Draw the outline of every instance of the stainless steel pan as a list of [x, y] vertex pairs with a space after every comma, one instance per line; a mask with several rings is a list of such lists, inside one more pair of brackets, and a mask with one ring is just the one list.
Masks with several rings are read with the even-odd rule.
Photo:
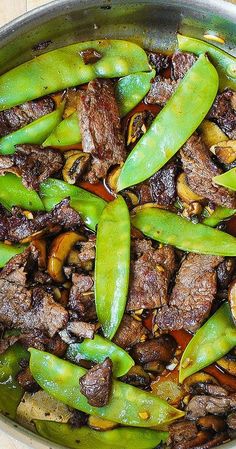
[[[190, 36], [201, 38], [206, 31], [218, 32], [226, 40], [223, 48], [236, 55], [236, 5], [220, 0], [97, 0], [56, 0], [23, 16], [0, 29], [0, 73], [5, 71], [31, 58], [37, 54], [32, 48], [41, 41], [51, 41], [46, 51], [71, 43], [82, 40], [90, 40], [100, 38], [115, 38], [130, 39], [149, 49], [158, 49], [170, 51], [177, 45], [175, 36], [177, 30]], [[6, 418], [0, 416], [0, 428], [10, 435], [36, 449], [63, 448], [47, 441], [18, 426]], [[236, 447], [235, 441], [224, 445], [224, 449], [232, 449]], [[3, 449], [0, 441], [0, 448]]]

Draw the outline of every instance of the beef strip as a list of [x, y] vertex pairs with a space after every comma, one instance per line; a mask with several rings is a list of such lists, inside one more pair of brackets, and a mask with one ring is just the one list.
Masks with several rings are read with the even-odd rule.
[[172, 70], [174, 79], [177, 80], [182, 79], [195, 62], [196, 62], [197, 58], [194, 54], [186, 52], [182, 52], [177, 50], [173, 55], [172, 58]]
[[94, 337], [95, 332], [97, 328], [97, 325], [95, 324], [79, 321], [73, 321], [68, 324], [67, 329], [70, 332], [80, 338], [86, 338], [93, 339]]
[[170, 61], [168, 56], [160, 53], [152, 52], [148, 52], [148, 60], [150, 65], [154, 68], [155, 68], [157, 74], [158, 74], [169, 66]]
[[226, 289], [231, 281], [236, 267], [236, 262], [234, 258], [226, 258], [217, 268], [217, 275], [218, 287], [221, 289]]
[[175, 268], [175, 258], [174, 249], [169, 246], [163, 246], [157, 249], [153, 249], [151, 241], [136, 240], [132, 243], [134, 247], [133, 251], [134, 253], [140, 250], [140, 245], [145, 245], [144, 251], [138, 252], [138, 259], [131, 262], [131, 272], [129, 296], [127, 304], [127, 310], [135, 310], [143, 308], [148, 309], [153, 309], [167, 303], [168, 286], [171, 275]]
[[88, 371], [85, 375], [80, 378], [80, 389], [82, 394], [87, 398], [88, 402], [91, 406], [98, 407], [102, 407], [108, 404], [112, 386], [112, 363], [110, 359], [106, 358], [104, 362], [96, 365]]
[[227, 424], [230, 429], [235, 430], [236, 430], [236, 412], [234, 412], [230, 414], [227, 418]]
[[173, 445], [194, 439], [197, 435], [198, 431], [196, 424], [194, 422], [186, 420], [181, 420], [183, 421], [178, 421], [173, 423], [169, 426], [170, 438], [172, 445]]
[[149, 182], [151, 190], [152, 200], [160, 205], [171, 206], [175, 202], [176, 196], [176, 181], [178, 166], [177, 168], [176, 160], [171, 160], [161, 169], [150, 178]]
[[43, 331], [51, 337], [55, 335], [60, 329], [66, 325], [68, 318], [68, 314], [65, 309], [54, 301], [52, 295], [44, 291], [42, 287], [27, 288], [27, 275], [26, 268], [28, 263], [32, 264], [30, 258], [33, 256], [29, 247], [25, 252], [12, 258], [8, 264], [4, 268], [0, 274], [0, 321], [8, 327], [14, 327], [25, 331], [38, 330]]
[[207, 414], [220, 415], [228, 414], [228, 413], [236, 408], [236, 398], [234, 394], [224, 397], [221, 396], [217, 397], [209, 396], [205, 395], [195, 396], [191, 399], [187, 406], [186, 410], [187, 414], [187, 418], [192, 419], [196, 419], [202, 416], [206, 416]]
[[43, 212], [38, 212], [34, 213], [33, 218], [27, 218], [23, 211], [17, 207], [13, 208], [11, 214], [2, 208], [0, 211], [0, 240], [4, 240], [6, 239], [10, 241], [17, 242], [21, 241], [41, 231], [49, 231], [57, 227], [59, 232], [61, 228], [68, 229], [77, 229], [81, 224], [81, 220], [79, 215], [75, 210], [70, 207], [68, 199], [64, 199], [57, 205], [56, 205], [52, 211], [47, 213]]
[[51, 97], [45, 97], [37, 100], [30, 101], [21, 105], [13, 107], [12, 109], [5, 110], [0, 112], [0, 136], [4, 136], [15, 131], [24, 126], [28, 125], [28, 124], [53, 111], [54, 107], [54, 102]]
[[221, 169], [217, 167], [211, 159], [210, 154], [200, 137], [196, 135], [192, 135], [181, 149], [180, 153], [183, 167], [187, 177], [187, 181], [191, 189], [196, 193], [206, 198], [216, 204], [225, 207], [232, 208], [236, 208], [236, 193], [216, 184], [211, 181], [213, 177], [222, 173]]
[[212, 384], [205, 382], [199, 382], [197, 383], [192, 385], [190, 389], [191, 394], [196, 395], [201, 395], [199, 394], [214, 396], [226, 396], [228, 395], [228, 391], [224, 388], [218, 385]]
[[191, 331], [195, 331], [201, 326], [203, 322], [209, 315], [211, 309], [212, 303], [217, 291], [216, 268], [224, 259], [218, 256], [204, 255], [189, 253], [184, 260], [176, 277], [175, 285], [172, 292], [168, 306], [164, 306], [158, 312], [156, 318], [156, 322], [160, 329], [165, 330], [183, 329]]
[[63, 158], [60, 152], [54, 149], [45, 148], [43, 149], [37, 145], [23, 145], [19, 146], [16, 146], [16, 151], [14, 154], [7, 156], [0, 156], [0, 175], [10, 172], [14, 173], [22, 177], [22, 183], [28, 188], [38, 190], [41, 182], [42, 182], [53, 174], [59, 171], [63, 165]]
[[111, 166], [122, 163], [125, 157], [125, 148], [124, 139], [121, 130], [121, 126], [118, 107], [115, 99], [114, 88], [111, 80], [97, 79], [90, 82], [86, 91], [80, 93], [80, 99], [78, 107], [78, 112], [81, 130], [83, 150], [92, 155], [92, 159], [91, 170], [88, 175], [88, 179], [92, 182], [104, 177]]
[[77, 314], [78, 319], [85, 321], [89, 321], [94, 320], [97, 318], [95, 306], [94, 295], [93, 288], [94, 290], [94, 282], [92, 276], [82, 274], [74, 273], [72, 276], [72, 282], [73, 284], [71, 288], [69, 297], [68, 308]]
[[17, 376], [17, 381], [19, 384], [24, 390], [25, 391], [32, 393], [33, 393], [39, 390], [40, 388], [38, 384], [37, 384], [32, 375], [29, 367], [28, 366], [24, 368], [23, 369]]
[[236, 139], [236, 92], [230, 89], [226, 89], [225, 91], [220, 94], [218, 94], [208, 115], [208, 118], [216, 122], [219, 126], [227, 135], [231, 139]]
[[153, 82], [149, 91], [145, 98], [145, 103], [150, 104], [157, 104], [163, 107], [170, 98], [175, 91], [178, 85], [177, 81], [165, 78], [160, 77], [162, 76], [158, 76], [154, 78]]
[[177, 346], [175, 339], [170, 335], [166, 334], [156, 338], [134, 345], [132, 349], [131, 354], [136, 363], [141, 364], [145, 364], [154, 361], [164, 362], [162, 363], [168, 364], [173, 357]]
[[127, 350], [133, 346], [137, 343], [146, 339], [147, 329], [143, 326], [141, 322], [136, 320], [129, 315], [125, 314], [117, 331], [112, 341], [117, 345]]

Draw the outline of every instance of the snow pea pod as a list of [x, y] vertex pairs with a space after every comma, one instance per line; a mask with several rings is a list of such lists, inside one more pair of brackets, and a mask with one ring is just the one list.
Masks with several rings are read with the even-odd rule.
[[218, 206], [212, 214], [208, 217], [204, 218], [203, 223], [206, 225], [213, 227], [217, 226], [221, 221], [232, 216], [236, 213], [236, 209], [231, 209], [219, 206]]
[[49, 394], [60, 401], [76, 409], [125, 425], [141, 427], [151, 427], [166, 424], [185, 415], [182, 411], [178, 410], [171, 406], [165, 401], [149, 393], [127, 384], [114, 380], [113, 382], [111, 396], [108, 405], [103, 407], [93, 407], [89, 405], [85, 396], [80, 391], [79, 378], [88, 372], [83, 368], [61, 359], [51, 354], [30, 348], [30, 367], [31, 373], [39, 385]]
[[0, 139], [0, 154], [13, 154], [15, 151], [15, 145], [26, 144], [42, 144], [49, 135], [57, 126], [60, 123], [63, 111], [63, 107], [61, 107], [56, 110], [34, 121], [28, 125]]
[[6, 415], [12, 419], [15, 419], [17, 406], [19, 404], [24, 392], [16, 380], [16, 376], [20, 371], [22, 369], [19, 364], [23, 359], [28, 359], [29, 355], [27, 351], [19, 344], [15, 344], [9, 348], [4, 353], [0, 355], [0, 412]]
[[211, 64], [206, 55], [201, 55], [180, 83], [175, 92], [165, 106], [153, 121], [149, 129], [138, 142], [128, 157], [121, 171], [118, 181], [118, 191], [143, 181], [151, 176], [161, 168], [180, 148], [192, 134], [201, 123], [211, 106], [217, 93], [218, 85], [218, 75], [213, 65]]
[[207, 254], [223, 256], [236, 256], [236, 238], [226, 233], [202, 224], [195, 224], [174, 213], [154, 207], [148, 207], [144, 208], [140, 207], [137, 210], [131, 221], [133, 225], [147, 236], [160, 242], [168, 244], [183, 250], [203, 254]]
[[76, 211], [80, 213], [87, 227], [93, 230], [95, 230], [99, 219], [103, 210], [106, 205], [106, 201], [99, 197], [79, 187], [71, 185], [63, 181], [57, 179], [49, 178], [40, 185], [40, 196], [44, 205], [46, 210], [49, 211], [64, 198], [70, 197], [70, 204]]
[[187, 346], [183, 354], [180, 364], [179, 380], [181, 382], [188, 377], [198, 371], [215, 362], [228, 353], [236, 344], [236, 328], [233, 321], [228, 303], [224, 303], [208, 320], [196, 333]]
[[[43, 54], [33, 59], [14, 68], [0, 77], [0, 110], [4, 110], [25, 102], [66, 88], [75, 86], [86, 83], [95, 78], [112, 78], [121, 77], [133, 73], [150, 70], [146, 53], [142, 48], [131, 42], [120, 40], [94, 40], [96, 41], [81, 42], [51, 51]], [[83, 56], [87, 50], [94, 50], [98, 55], [97, 62], [85, 64]]]
[[8, 173], [0, 177], [0, 203], [10, 210], [14, 206], [18, 206], [24, 209], [32, 211], [40, 211], [44, 210], [44, 206], [39, 196], [36, 191], [27, 189], [22, 183], [21, 178], [12, 173]]
[[106, 338], [112, 339], [116, 332], [123, 316], [127, 299], [129, 283], [130, 253], [130, 218], [128, 208], [123, 198], [119, 195], [115, 200], [107, 204], [102, 214], [98, 224], [96, 246], [95, 273], [95, 301], [98, 319], [102, 326], [103, 332]]
[[[121, 117], [125, 116], [132, 109], [142, 100], [149, 90], [151, 81], [155, 74], [155, 70], [148, 72], [142, 72], [129, 75], [120, 79], [117, 84], [115, 94]], [[77, 111], [62, 121], [46, 140], [43, 144], [44, 147], [49, 146], [66, 146], [80, 143], [82, 139]]]
[[93, 430], [86, 426], [79, 428], [73, 428], [68, 424], [49, 421], [34, 420], [34, 422], [37, 432], [43, 437], [72, 449], [112, 449], [133, 449], [134, 447], [137, 449], [154, 449], [159, 444], [166, 441], [168, 436], [168, 432], [158, 432], [154, 430], [129, 428], [120, 428], [102, 432]]
[[9, 245], [2, 242], [0, 242], [0, 268], [4, 267], [9, 260], [16, 255], [21, 253], [25, 250], [26, 246], [24, 245]]
[[203, 53], [207, 53], [210, 59], [216, 68], [218, 72], [219, 76], [219, 81], [220, 89], [222, 90], [227, 87], [234, 89], [236, 88], [236, 60], [234, 56], [229, 54], [221, 49], [207, 42], [186, 36], [179, 34], [177, 36], [178, 42], [178, 46], [180, 50], [194, 53], [198, 56]]
[[230, 170], [217, 176], [213, 177], [213, 182], [215, 182], [215, 183], [223, 186], [234, 191], [236, 191], [236, 167], [235, 167]]
[[67, 351], [67, 358], [71, 361], [76, 363], [80, 361], [81, 359], [93, 361], [99, 363], [103, 362], [107, 356], [112, 360], [113, 364], [113, 374], [116, 378], [122, 376], [127, 373], [134, 364], [134, 362], [130, 355], [124, 350], [119, 347], [115, 344], [108, 340], [96, 334], [93, 340], [89, 339], [84, 339], [83, 343], [75, 343], [70, 345]]

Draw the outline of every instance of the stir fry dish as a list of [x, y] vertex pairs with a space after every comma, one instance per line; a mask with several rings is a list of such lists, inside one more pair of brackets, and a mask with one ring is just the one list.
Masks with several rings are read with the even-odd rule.
[[51, 441], [72, 449], [210, 449], [236, 438], [236, 61], [232, 56], [206, 42], [178, 35], [178, 50], [171, 54], [147, 51], [134, 43], [120, 40], [103, 40], [78, 43], [41, 54], [0, 76], [0, 411], [9, 418]]

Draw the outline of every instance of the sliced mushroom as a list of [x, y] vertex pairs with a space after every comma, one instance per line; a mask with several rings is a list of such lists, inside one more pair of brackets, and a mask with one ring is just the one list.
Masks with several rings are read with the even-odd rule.
[[209, 374], [203, 372], [199, 372], [190, 376], [186, 379], [184, 380], [183, 385], [184, 390], [189, 393], [194, 385], [201, 383], [209, 383], [214, 385], [218, 385], [218, 383], [216, 379], [212, 376]]
[[197, 424], [203, 429], [207, 429], [212, 430], [217, 433], [219, 433], [225, 430], [226, 426], [226, 424], [223, 418], [218, 416], [212, 415], [206, 415], [208, 416], [201, 417], [198, 419]]
[[[233, 354], [227, 354], [226, 356], [222, 358], [217, 361], [217, 365], [219, 366], [225, 371], [231, 375], [236, 376], [236, 356]], [[235, 382], [236, 384], [236, 379]]]
[[108, 187], [110, 191], [115, 192], [116, 192], [117, 188], [117, 184], [119, 176], [121, 171], [121, 167], [120, 166], [116, 166], [118, 167], [113, 168], [107, 175], [105, 182]]
[[144, 111], [140, 112], [134, 113], [129, 122], [128, 130], [127, 145], [130, 145], [131, 143], [135, 143], [137, 139], [141, 137], [147, 130], [147, 127], [145, 122], [147, 117], [147, 111]]
[[144, 370], [141, 366], [137, 365], [135, 365], [129, 370], [127, 374], [120, 379], [123, 382], [136, 386], [136, 387], [145, 389], [150, 386], [150, 381], [151, 383], [150, 376]]
[[118, 425], [118, 424], [112, 421], [107, 420], [102, 418], [90, 415], [88, 420], [88, 424], [90, 428], [91, 428], [98, 431], [104, 431], [111, 430], [119, 426]]
[[73, 231], [69, 231], [61, 234], [56, 237], [52, 242], [49, 253], [48, 264], [47, 270], [52, 279], [57, 282], [64, 282], [65, 278], [63, 271], [63, 267], [64, 263], [67, 259], [69, 253], [75, 244], [79, 241], [85, 241], [86, 239], [81, 235]]
[[88, 153], [84, 153], [83, 151], [76, 150], [72, 150], [70, 151], [66, 151], [64, 154], [66, 161], [62, 171], [63, 179], [70, 184], [75, 184], [81, 177], [84, 173], [88, 167], [90, 159], [90, 155]]
[[201, 123], [200, 127], [201, 135], [204, 142], [208, 148], [212, 147], [212, 146], [217, 144], [220, 142], [228, 140], [228, 138], [224, 133], [215, 123], [208, 120], [205, 120]]
[[165, 369], [165, 365], [157, 361], [153, 361], [148, 363], [147, 363], [143, 366], [144, 370], [150, 372], [150, 373], [161, 374], [164, 370]]
[[185, 173], [182, 173], [178, 176], [177, 181], [177, 193], [180, 199], [186, 203], [189, 204], [193, 202], [199, 202], [205, 199], [192, 191], [188, 185], [186, 175]]
[[33, 241], [33, 245], [36, 249], [38, 252], [38, 267], [44, 270], [46, 269], [47, 263], [47, 254], [46, 245], [46, 241], [42, 239], [36, 239], [34, 240]]
[[139, 198], [134, 192], [130, 191], [126, 191], [122, 193], [128, 205], [128, 207], [132, 208], [133, 207], [138, 205], [139, 203]]
[[184, 208], [182, 214], [183, 216], [187, 218], [200, 215], [202, 211], [202, 205], [198, 202], [193, 202], [189, 204], [183, 203]]
[[234, 279], [231, 283], [229, 287], [228, 294], [228, 298], [231, 310], [233, 320], [236, 325], [236, 279]]
[[210, 147], [210, 151], [217, 156], [217, 157], [221, 163], [225, 164], [229, 164], [233, 163], [236, 159], [236, 140], [227, 140], [218, 143]]

